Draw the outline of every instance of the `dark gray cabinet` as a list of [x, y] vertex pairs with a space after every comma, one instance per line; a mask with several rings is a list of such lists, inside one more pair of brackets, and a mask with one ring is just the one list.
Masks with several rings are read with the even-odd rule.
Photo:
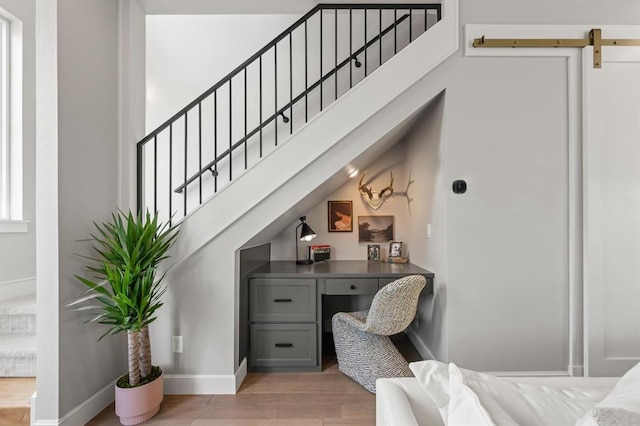
[[404, 276], [418, 274], [427, 277], [427, 285], [422, 293], [433, 294], [433, 273], [411, 264], [391, 264], [362, 261], [332, 261], [308, 265], [297, 265], [292, 261], [277, 261], [267, 263], [247, 273], [249, 286], [248, 299], [242, 303], [248, 303], [249, 321], [249, 346], [248, 367], [250, 371], [322, 371], [322, 346], [323, 322], [330, 322], [330, 318], [322, 318], [324, 296], [336, 296], [371, 297], [386, 284]]

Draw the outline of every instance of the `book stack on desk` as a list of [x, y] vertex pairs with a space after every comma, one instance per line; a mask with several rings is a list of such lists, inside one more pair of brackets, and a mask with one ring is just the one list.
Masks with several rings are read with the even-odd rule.
[[310, 256], [313, 260], [315, 262], [327, 261], [330, 260], [330, 256], [331, 250], [330, 245], [313, 245], [309, 246]]

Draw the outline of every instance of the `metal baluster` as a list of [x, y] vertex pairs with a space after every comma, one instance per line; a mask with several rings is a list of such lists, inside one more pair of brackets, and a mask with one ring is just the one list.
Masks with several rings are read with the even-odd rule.
[[259, 120], [260, 124], [259, 133], [259, 147], [260, 159], [263, 155], [263, 125], [262, 116], [263, 118], [262, 105], [262, 55], [260, 55], [259, 60]]
[[290, 135], [293, 131], [293, 104], [292, 100], [293, 98], [292, 94], [293, 88], [293, 77], [292, 54], [292, 31], [289, 35], [289, 41], [290, 59], [289, 63], [290, 67], [289, 66], [290, 76], [290, 83], [289, 87], [290, 91], [290, 105], [289, 109], [290, 117]]
[[136, 188], [137, 192], [136, 197], [137, 211], [140, 215], [143, 210], [143, 202], [142, 191], [143, 184], [142, 180], [143, 178], [142, 174], [143, 166], [143, 151], [146, 146], [138, 142], [136, 149], [136, 161], [137, 165], [136, 176]]
[[364, 75], [366, 78], [367, 74], [367, 10], [368, 12], [367, 8], [363, 9], [364, 21]]
[[244, 73], [244, 165], [245, 171], [248, 167], [247, 156], [247, 68], [245, 68]]
[[424, 30], [426, 33], [427, 29], [427, 24], [428, 10], [426, 7], [424, 10]]
[[154, 135], [154, 213], [157, 212], [157, 135], [158, 134]]
[[320, 111], [324, 110], [323, 109], [323, 82], [322, 78], [323, 74], [323, 9], [320, 9], [320, 74], [319, 74], [321, 79], [320, 84]]
[[413, 9], [410, 8], [409, 11], [409, 41], [411, 44], [412, 40], [412, 23]]
[[382, 31], [382, 7], [380, 7], [379, 10], [379, 66], [383, 65], [382, 64], [382, 36], [383, 38]]
[[[198, 105], [198, 147], [199, 167], [199, 171], [203, 170], [202, 169], [202, 112], [201, 101]], [[199, 204], [202, 204], [202, 174], [200, 171], [199, 176]]]
[[308, 95], [307, 91], [308, 87], [308, 65], [307, 42], [307, 22], [305, 19], [304, 26], [304, 42], [305, 44], [304, 48], [305, 64], [305, 124], [308, 120]]
[[[277, 89], [277, 44], [274, 44], [274, 115], [278, 116], [277, 97], [278, 94]], [[275, 146], [279, 145], [278, 144], [278, 124], [277, 117], [274, 119], [275, 135]]]
[[[352, 10], [353, 9], [349, 8], [349, 38], [350, 56], [348, 57], [352, 58], [353, 53], [352, 42], [352, 37], [353, 33], [352, 26]], [[350, 88], [354, 87], [353, 86], [353, 65], [354, 64], [350, 63], [349, 68], [349, 76]]]
[[172, 221], [172, 192], [173, 194], [172, 188], [173, 186], [172, 181], [173, 153], [173, 122], [169, 126], [169, 184], [168, 191], [169, 199], [168, 197], [169, 203], [169, 224], [171, 227]]
[[185, 121], [184, 129], [184, 179], [185, 185], [183, 189], [183, 217], [187, 216], [187, 201], [188, 189], [186, 185], [187, 179], [187, 162], [188, 148], [187, 144], [188, 132], [188, 120], [187, 111], [184, 115], [184, 123]]
[[233, 145], [232, 136], [232, 79], [229, 79], [229, 155], [229, 182], [233, 181], [232, 180], [232, 143]]
[[394, 56], [397, 52], [397, 9], [394, 8]]
[[338, 75], [337, 66], [338, 38], [338, 24], [337, 13], [338, 9], [336, 7], [334, 10], [334, 16], [335, 20], [334, 29], [335, 33], [334, 38], [335, 43], [334, 54], [334, 68], [336, 71], [334, 77], [335, 89], [335, 93], [334, 97], [337, 101], [338, 93]]
[[214, 124], [213, 128], [214, 136], [214, 155], [213, 157], [215, 161], [214, 166], [214, 193], [217, 193], [217, 175], [218, 177], [217, 168], [217, 89], [214, 93]]

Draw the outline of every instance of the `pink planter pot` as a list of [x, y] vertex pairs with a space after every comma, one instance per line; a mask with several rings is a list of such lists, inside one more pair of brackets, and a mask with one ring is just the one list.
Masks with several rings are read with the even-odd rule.
[[115, 385], [115, 412], [120, 418], [121, 425], [137, 425], [150, 419], [158, 413], [163, 397], [163, 373], [155, 380], [142, 386], [133, 388], [120, 388]]

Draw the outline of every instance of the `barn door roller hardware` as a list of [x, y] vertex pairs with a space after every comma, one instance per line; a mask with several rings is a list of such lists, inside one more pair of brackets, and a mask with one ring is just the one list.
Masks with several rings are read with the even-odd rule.
[[601, 68], [602, 46], [640, 46], [640, 39], [602, 39], [601, 29], [592, 29], [589, 33], [589, 38], [579, 39], [488, 39], [483, 36], [480, 38], [474, 38], [473, 47], [510, 47], [514, 48], [519, 47], [579, 47], [594, 46], [594, 58], [593, 62], [594, 68]]

